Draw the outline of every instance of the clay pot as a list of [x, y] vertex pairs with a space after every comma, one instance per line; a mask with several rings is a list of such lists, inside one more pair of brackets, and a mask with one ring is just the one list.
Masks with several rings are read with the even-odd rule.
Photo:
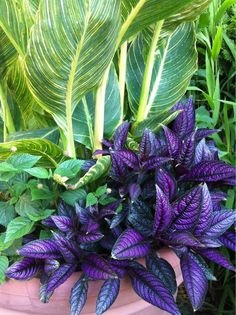
[[[28, 315], [32, 314], [37, 315], [69, 315], [69, 298], [71, 289], [74, 283], [78, 280], [80, 275], [79, 273], [75, 273], [62, 285], [57, 289], [48, 304], [44, 304], [39, 301], [39, 279], [34, 279], [22, 282], [13, 280], [8, 281], [0, 287], [0, 315]], [[166, 315], [167, 313], [153, 306], [139, 298], [133, 290], [130, 283], [129, 278], [121, 279], [121, 285], [119, 294], [117, 300], [105, 314], [110, 315]], [[90, 281], [89, 286], [88, 298], [82, 313], [88, 315], [95, 315], [96, 300], [102, 281]], [[160, 252], [161, 257], [165, 258], [173, 267], [175, 271], [178, 285], [182, 282], [182, 277], [180, 267], [179, 260], [175, 253], [169, 249], [162, 249]]]

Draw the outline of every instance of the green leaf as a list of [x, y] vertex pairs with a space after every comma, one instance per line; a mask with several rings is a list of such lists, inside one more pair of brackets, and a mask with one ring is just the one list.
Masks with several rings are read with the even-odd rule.
[[218, 71], [216, 78], [215, 84], [215, 88], [213, 96], [214, 107], [213, 114], [213, 126], [214, 126], [218, 123], [220, 111], [220, 79], [219, 77], [220, 75]]
[[[90, 149], [94, 148], [93, 147], [93, 136], [94, 122], [95, 100], [95, 96], [93, 92], [89, 92], [86, 96], [82, 98], [75, 110], [73, 114], [73, 119], [74, 137], [76, 141], [83, 144]], [[110, 70], [107, 83], [105, 95], [104, 135], [105, 138], [109, 138], [111, 137], [119, 122], [121, 117], [121, 107], [120, 102], [119, 85], [117, 76], [115, 68], [112, 63]]]
[[[154, 66], [152, 72], [152, 77], [149, 97], [146, 110], [150, 116], [158, 114], [168, 109], [178, 101], [185, 93], [191, 78], [196, 69], [197, 55], [194, 45], [195, 45], [195, 37], [194, 28], [192, 23], [186, 23], [179, 26], [172, 36], [167, 41], [164, 48], [160, 47], [158, 49], [155, 56]], [[132, 112], [136, 115], [139, 107], [140, 95], [146, 60], [145, 51], [148, 50], [148, 44], [144, 41], [142, 33], [140, 34], [130, 47], [128, 54], [127, 77], [127, 83], [128, 95]]]
[[58, 163], [62, 162], [65, 158], [63, 154], [63, 150], [60, 147], [46, 139], [27, 139], [25, 140], [20, 140], [3, 143], [0, 143], [0, 159], [4, 160], [8, 158], [12, 154], [12, 150], [17, 150], [18, 153], [28, 153], [32, 155], [41, 156], [41, 158], [38, 164], [43, 167], [55, 167]]
[[165, 28], [169, 29], [182, 23], [183, 22], [193, 20], [205, 10], [211, 0], [183, 0], [179, 1], [167, 0], [121, 0], [122, 14], [122, 21], [123, 23], [120, 36], [124, 40], [134, 35], [148, 26], [161, 20], [166, 20], [165, 24]]
[[29, 213], [28, 216], [31, 221], [35, 222], [40, 221], [52, 215], [55, 211], [55, 210], [46, 209], [42, 211], [38, 211], [34, 213]]
[[34, 139], [38, 138], [42, 139], [46, 139], [56, 144], [58, 143], [59, 135], [59, 131], [57, 127], [52, 127], [54, 128], [48, 128], [35, 130], [23, 131], [12, 133], [8, 136], [7, 141], [13, 141], [25, 139]]
[[31, 229], [33, 228], [34, 222], [33, 222], [27, 218], [22, 217], [18, 217], [14, 219], [8, 224], [6, 232], [6, 237], [5, 242], [7, 242], [18, 239], [27, 234], [30, 233]]
[[228, 8], [229, 8], [234, 4], [236, 4], [236, 1], [234, 0], [225, 0], [225, 2], [224, 0], [220, 6], [219, 6], [216, 14], [214, 18], [214, 23], [217, 24], [224, 15], [224, 14]]
[[81, 169], [85, 161], [83, 160], [74, 160], [73, 159], [65, 161], [58, 166], [55, 170], [54, 174], [58, 174], [61, 176], [65, 176], [69, 178], [75, 177]]
[[12, 257], [17, 256], [17, 251], [22, 245], [22, 238], [20, 238], [18, 239], [13, 241], [11, 245], [7, 247], [4, 251], [4, 254], [10, 257], [12, 256], [14, 256]]
[[88, 92], [98, 86], [106, 69], [110, 62], [114, 54], [116, 41], [120, 23], [119, 4], [118, 0], [109, 1], [105, 0], [96, 1], [92, 0], [87, 1], [81, 0], [46, 0], [41, 1], [36, 23], [33, 28], [29, 45], [28, 54], [26, 58], [27, 77], [29, 82], [31, 91], [43, 109], [52, 114], [57, 123], [63, 130], [69, 134], [71, 130], [69, 130], [73, 111], [82, 97]]
[[25, 171], [34, 177], [36, 177], [42, 179], [48, 179], [49, 177], [49, 173], [45, 168], [39, 167], [32, 167], [34, 168], [24, 169], [24, 171]]
[[19, 170], [22, 170], [33, 167], [39, 160], [42, 157], [40, 156], [34, 156], [26, 153], [24, 154], [14, 154], [10, 156], [7, 160], [8, 164], [9, 163]]
[[96, 197], [100, 197], [106, 193], [107, 193], [107, 185], [105, 185], [98, 187], [96, 190], [95, 195]]
[[13, 244], [13, 241], [5, 242], [6, 234], [7, 233], [1, 233], [0, 236], [0, 252], [2, 252], [8, 248]]
[[0, 202], [0, 225], [2, 225], [6, 227], [10, 222], [10, 221], [14, 219], [15, 215], [15, 212], [14, 207], [7, 202]]
[[51, 231], [45, 230], [41, 230], [40, 232], [39, 239], [46, 239], [54, 237], [53, 236]]
[[141, 138], [143, 134], [145, 128], [147, 128], [155, 132], [162, 128], [162, 125], [167, 125], [176, 118], [181, 111], [176, 111], [171, 113], [168, 111], [169, 112], [163, 111], [165, 112], [160, 112], [158, 115], [154, 115], [149, 118], [145, 119], [135, 126], [135, 128], [133, 132], [133, 136], [136, 138]]
[[0, 284], [2, 284], [4, 282], [5, 278], [5, 273], [9, 265], [9, 263], [8, 258], [4, 256], [0, 256]]
[[213, 41], [212, 50], [212, 56], [213, 60], [217, 60], [218, 57], [221, 49], [222, 47], [222, 26], [218, 26], [217, 31], [215, 37]]
[[79, 190], [68, 190], [64, 192], [61, 193], [60, 196], [66, 203], [72, 206], [74, 206], [76, 202], [78, 202], [80, 200], [85, 200], [87, 195], [86, 191], [82, 189], [77, 189]]
[[18, 214], [23, 217], [27, 217], [29, 213], [33, 213], [39, 209], [41, 205], [40, 202], [36, 201], [32, 201], [32, 199], [31, 195], [29, 191], [26, 191], [24, 194], [19, 197], [19, 199], [15, 205], [15, 209]]
[[98, 200], [97, 198], [94, 194], [94, 193], [91, 192], [87, 195], [86, 200], [86, 207], [92, 206], [96, 204], [97, 204]]
[[105, 175], [108, 171], [110, 167], [111, 161], [110, 156], [104, 156], [100, 158], [99, 158], [95, 165], [91, 167], [87, 173], [81, 178], [80, 179], [76, 184], [71, 187], [72, 188], [74, 189], [79, 188], [89, 183], [93, 182], [102, 176], [106, 176]]
[[[56, 197], [56, 193], [49, 190], [47, 186], [42, 185], [44, 187], [40, 188], [42, 187], [31, 188], [31, 191], [32, 201], [41, 200], [52, 200]], [[40, 185], [42, 184], [38, 184]]]
[[0, 172], [12, 172], [14, 173], [18, 171], [18, 169], [16, 168], [11, 164], [7, 162], [1, 162], [0, 165]]

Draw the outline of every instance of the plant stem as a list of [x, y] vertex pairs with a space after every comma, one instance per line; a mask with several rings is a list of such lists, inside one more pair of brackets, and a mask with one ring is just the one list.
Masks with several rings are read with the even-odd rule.
[[120, 99], [121, 110], [120, 117], [120, 122], [121, 124], [123, 120], [124, 110], [124, 99], [125, 89], [126, 75], [127, 57], [127, 41], [125, 41], [121, 46], [120, 50], [119, 67], [119, 81]]
[[100, 149], [102, 149], [102, 144], [104, 129], [104, 123], [105, 103], [105, 98], [106, 86], [110, 68], [110, 65], [106, 70], [104, 74], [103, 79], [101, 84], [97, 90], [96, 97], [95, 112], [94, 129], [93, 150], [94, 151]]
[[0, 83], [0, 102], [2, 105], [3, 116], [4, 124], [4, 132], [3, 139], [5, 143], [7, 136], [7, 134], [15, 132], [15, 128], [14, 123], [10, 110], [8, 106], [7, 99], [5, 95], [3, 86]]
[[138, 124], [138, 122], [140, 122], [146, 118], [148, 113], [146, 110], [148, 99], [150, 87], [152, 75], [155, 58], [155, 53], [157, 44], [161, 30], [164, 20], [162, 20], [158, 22], [157, 21], [153, 36], [149, 52], [147, 59], [142, 85], [140, 100], [138, 111], [136, 120]]

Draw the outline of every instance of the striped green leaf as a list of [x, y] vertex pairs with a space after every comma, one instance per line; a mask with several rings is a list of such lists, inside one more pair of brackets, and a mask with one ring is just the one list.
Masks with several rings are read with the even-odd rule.
[[13, 141], [25, 139], [34, 139], [38, 138], [42, 139], [46, 139], [56, 144], [58, 143], [59, 137], [59, 131], [57, 127], [53, 127], [55, 128], [47, 128], [35, 130], [23, 131], [12, 133], [11, 133], [7, 139], [7, 141]]
[[114, 54], [115, 48], [115, 44], [120, 24], [119, 1], [95, 0], [43, 0], [40, 4], [40, 8], [37, 20], [32, 30], [29, 46], [29, 50], [26, 59], [26, 71], [31, 90], [40, 105], [47, 111], [52, 114], [58, 125], [66, 132], [73, 127], [71, 125], [72, 114], [82, 97], [89, 91], [95, 88], [101, 81], [103, 74], [110, 62]]
[[99, 158], [94, 166], [90, 168], [88, 172], [74, 185], [73, 185], [72, 189], [76, 189], [81, 187], [92, 182], [93, 182], [98, 179], [102, 176], [105, 176], [108, 171], [110, 167], [111, 161], [110, 156], [104, 156], [100, 158]]
[[[90, 149], [94, 148], [93, 147], [93, 138], [94, 122], [95, 100], [95, 96], [93, 92], [89, 92], [86, 96], [82, 98], [75, 110], [73, 116], [74, 137], [76, 141], [83, 144]], [[110, 138], [117, 126], [120, 120], [121, 113], [120, 98], [118, 80], [116, 72], [114, 65], [112, 65], [110, 70], [106, 89], [105, 98], [105, 110], [104, 133], [104, 138]]]
[[13, 152], [22, 153], [27, 153], [38, 156], [42, 156], [38, 164], [39, 166], [46, 167], [55, 167], [61, 162], [65, 159], [62, 149], [60, 147], [46, 139], [27, 139], [23, 140], [12, 141], [4, 143], [0, 143], [0, 160], [6, 160]]
[[5, 256], [0, 256], [0, 284], [4, 282], [5, 278], [5, 273], [9, 265], [9, 261], [7, 257]]
[[[164, 48], [160, 47], [156, 51], [154, 66], [152, 70], [152, 77], [149, 96], [147, 104], [147, 111], [150, 116], [154, 114], [156, 115], [168, 109], [178, 101], [184, 94], [188, 86], [191, 77], [196, 70], [197, 62], [197, 54], [195, 48], [195, 37], [194, 28], [192, 23], [186, 23], [179, 26], [172, 36], [168, 38]], [[128, 54], [127, 77], [127, 83], [128, 95], [132, 112], [136, 115], [138, 110], [140, 98], [140, 94], [146, 62], [146, 58], [145, 53], [148, 49], [148, 45], [144, 39], [142, 34], [140, 34], [130, 47]]]
[[165, 20], [165, 28], [169, 29], [180, 24], [185, 21], [189, 21], [193, 20], [205, 10], [211, 0], [181, 0], [177, 1], [173, 0], [121, 0], [122, 10], [122, 17], [123, 23], [121, 31], [123, 36], [122, 37], [123, 41], [129, 38], [145, 28], [150, 25], [164, 19]]

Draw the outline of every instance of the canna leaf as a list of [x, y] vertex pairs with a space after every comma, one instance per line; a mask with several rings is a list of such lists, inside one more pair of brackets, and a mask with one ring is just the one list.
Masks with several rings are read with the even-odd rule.
[[101, 315], [113, 304], [117, 297], [119, 292], [120, 286], [120, 280], [118, 279], [109, 279], [105, 281], [100, 290], [99, 293], [96, 304], [96, 313], [97, 315]]
[[142, 235], [137, 231], [131, 228], [127, 228], [119, 237], [113, 247], [111, 255], [112, 255], [112, 258], [117, 259], [129, 259], [142, 257], [146, 255], [149, 251], [150, 250], [150, 246]]

